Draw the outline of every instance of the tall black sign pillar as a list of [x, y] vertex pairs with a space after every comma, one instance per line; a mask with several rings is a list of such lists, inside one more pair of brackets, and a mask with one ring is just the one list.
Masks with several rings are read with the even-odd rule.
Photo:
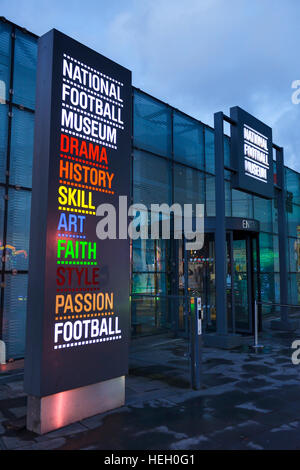
[[39, 39], [38, 55], [31, 225], [24, 389], [28, 396], [27, 417], [27, 429], [42, 434], [85, 418], [123, 405], [125, 398], [125, 376], [128, 371], [128, 350], [130, 329], [129, 304], [130, 248], [128, 238], [100, 238], [96, 230], [104, 204], [117, 209], [121, 195], [128, 200], [130, 192], [131, 110], [132, 97], [131, 72], [56, 30], [52, 30]]

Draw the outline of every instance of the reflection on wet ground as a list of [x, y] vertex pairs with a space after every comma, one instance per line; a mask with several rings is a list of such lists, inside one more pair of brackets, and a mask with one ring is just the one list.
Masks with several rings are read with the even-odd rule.
[[300, 367], [291, 363], [291, 345], [300, 335], [299, 331], [289, 333], [265, 331], [260, 339], [265, 346], [263, 350], [256, 353], [246, 344], [239, 348], [230, 351], [207, 348], [203, 350], [202, 387], [198, 392], [190, 388], [190, 369], [188, 343], [184, 339], [165, 336], [142, 338], [131, 341], [130, 372], [127, 382], [126, 404], [123, 408], [90, 418], [43, 436], [38, 436], [25, 429], [26, 400], [23, 390], [22, 373], [14, 371], [0, 374], [0, 448], [7, 449], [117, 449], [264, 449], [300, 449], [300, 408], [299, 391]]

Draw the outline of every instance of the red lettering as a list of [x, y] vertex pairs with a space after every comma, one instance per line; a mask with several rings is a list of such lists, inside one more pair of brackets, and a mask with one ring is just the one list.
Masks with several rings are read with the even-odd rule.
[[70, 140], [70, 153], [73, 154], [78, 155], [78, 147], [79, 143], [77, 138], [71, 137]]
[[[99, 161], [99, 146], [97, 145], [95, 145], [95, 149], [92, 143], [89, 143], [89, 157], [87, 158], [94, 160]], [[101, 153], [102, 155], [102, 152]]]
[[80, 148], [79, 156], [84, 156], [85, 158], [89, 158], [88, 155], [86, 142], [84, 141], [82, 141]]
[[100, 151], [100, 146], [96, 144], [90, 143], [92, 142], [87, 143], [86, 141], [79, 141], [79, 139], [63, 134], [61, 134], [61, 143], [60, 148], [62, 152], [69, 153], [76, 156], [80, 157], [84, 157], [86, 159], [104, 163], [108, 165], [108, 160], [106, 148], [104, 147], [101, 148], [101, 154]]
[[74, 267], [57, 267], [57, 275], [56, 282], [58, 286], [62, 286], [66, 284], [73, 287], [94, 286], [98, 285], [99, 269], [98, 267], [89, 268], [87, 267], [80, 268]]
[[107, 158], [107, 154], [106, 149], [105, 147], [102, 147], [100, 158], [100, 162], [106, 162], [104, 163], [108, 164]]
[[64, 271], [65, 273], [65, 268], [61, 267], [60, 267], [58, 268], [57, 269], [57, 280], [56, 278], [57, 285], [62, 286], [65, 282], [65, 277], [63, 275]]
[[61, 151], [64, 152], [69, 152], [69, 137], [67, 135], [61, 134]]

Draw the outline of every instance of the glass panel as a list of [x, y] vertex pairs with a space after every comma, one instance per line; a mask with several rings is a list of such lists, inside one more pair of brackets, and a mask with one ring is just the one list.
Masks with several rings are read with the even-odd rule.
[[[274, 273], [264, 273], [260, 272], [261, 298], [261, 302], [275, 302], [277, 297], [276, 298], [275, 291], [280, 288], [276, 282], [275, 284], [275, 278]], [[262, 305], [262, 315], [272, 314], [275, 310], [275, 306]], [[278, 283], [278, 276], [276, 280]]]
[[232, 215], [235, 217], [240, 217], [253, 218], [253, 196], [247, 193], [233, 189], [232, 192]]
[[300, 272], [300, 233], [299, 231], [299, 236], [297, 239], [293, 238], [289, 238], [288, 240], [289, 248], [289, 271], [292, 272]]
[[226, 217], [230, 217], [232, 214], [232, 197], [231, 188], [231, 184], [229, 181], [225, 181], [225, 215]]
[[139, 92], [135, 91], [134, 94], [134, 143], [137, 147], [166, 156], [171, 156], [171, 109], [165, 105]]
[[137, 272], [142, 273], [149, 272], [166, 271], [166, 240], [146, 240], [138, 239], [132, 241], [133, 251], [133, 272]]
[[10, 171], [10, 183], [26, 187], [32, 187], [32, 169], [33, 149], [34, 127], [34, 114], [16, 109], [15, 109], [13, 114], [12, 127], [11, 148]]
[[224, 135], [224, 165], [230, 167], [231, 167], [231, 144], [230, 139], [228, 136]]
[[132, 284], [132, 294], [164, 294], [166, 291], [166, 277], [165, 273], [159, 273], [157, 274], [148, 272], [150, 273], [133, 273]]
[[288, 168], [285, 168], [285, 180], [287, 192], [288, 191], [292, 193], [292, 202], [296, 204], [300, 204], [300, 175], [294, 171]]
[[8, 119], [8, 105], [2, 105], [4, 104], [0, 105], [0, 182], [5, 182], [6, 176], [6, 169], [7, 149], [7, 141]]
[[9, 99], [10, 77], [10, 70], [11, 48], [11, 33], [12, 29], [10, 25], [0, 22], [0, 104]]
[[[205, 167], [206, 171], [211, 173], [215, 173], [215, 169], [214, 136], [214, 131], [206, 126], [205, 129]], [[224, 134], [224, 165], [230, 167], [231, 167], [231, 147], [230, 138]], [[228, 171], [225, 175], [228, 176]]]
[[260, 258], [260, 270], [263, 272], [279, 272], [279, 253], [278, 240], [278, 236], [264, 233], [260, 233], [259, 236]]
[[273, 231], [274, 233], [278, 233], [278, 212], [277, 203], [276, 199], [272, 199], [272, 213]]
[[8, 216], [7, 245], [8, 248], [7, 253], [7, 260], [6, 269], [28, 270], [29, 237], [30, 229], [30, 216], [31, 196], [31, 192], [27, 191], [19, 191], [11, 189], [9, 191]]
[[231, 181], [232, 176], [233, 174], [234, 173], [229, 170], [226, 170], [225, 168], [224, 173], [224, 178], [229, 181]]
[[293, 204], [292, 203], [291, 207], [291, 211], [287, 213], [288, 217], [288, 234], [293, 237], [297, 238], [298, 234], [300, 231], [300, 206]]
[[195, 204], [204, 204], [204, 175], [202, 172], [175, 164], [174, 167], [174, 202], [177, 203], [182, 204], [182, 210], [183, 208], [183, 204], [193, 204], [193, 212], [195, 212]]
[[257, 219], [260, 223], [260, 229], [261, 231], [272, 232], [273, 227], [272, 220], [272, 201], [258, 197], [254, 197], [254, 219]]
[[204, 141], [203, 126], [196, 121], [178, 113], [174, 110], [174, 159], [181, 162], [199, 169], [204, 169]]
[[16, 35], [14, 66], [14, 92], [13, 99], [15, 103], [23, 105], [32, 109], [35, 107], [35, 89], [36, 79], [37, 57], [37, 39], [36, 39], [29, 35], [17, 30]]
[[165, 240], [137, 240], [133, 242], [133, 264], [132, 287], [131, 305], [132, 323], [132, 335], [144, 334], [148, 334], [171, 325], [175, 312], [168, 300], [165, 296], [167, 292], [167, 273], [169, 270], [167, 267], [167, 262], [169, 250], [169, 242]]
[[[155, 296], [155, 294], [160, 294], [165, 295], [166, 291], [166, 273], [157, 274], [148, 272], [150, 273], [133, 273], [132, 278], [131, 314], [132, 335], [143, 334], [150, 334], [162, 328], [165, 328], [168, 314], [168, 303], [166, 297]], [[154, 297], [147, 297], [140, 294], [152, 294]]]
[[205, 167], [206, 171], [211, 173], [215, 173], [215, 163], [214, 144], [214, 131], [210, 129], [207, 127], [205, 127]]
[[27, 300], [27, 274], [20, 274], [16, 275], [5, 275], [4, 305], [3, 328], [3, 339], [6, 344], [6, 355], [8, 361], [11, 358], [15, 359], [24, 357], [25, 341], [26, 310]]
[[143, 203], [149, 208], [151, 203], [156, 203], [158, 204], [165, 203], [169, 204], [171, 195], [171, 178], [169, 161], [163, 159], [141, 151], [134, 151], [134, 158], [133, 179], [134, 183], [133, 194], [134, 203]]
[[132, 294], [155, 294], [155, 285], [156, 287], [155, 278], [155, 274], [153, 273], [135, 273], [134, 271], [132, 279]]
[[296, 305], [300, 305], [300, 274], [289, 274], [289, 285], [288, 283], [289, 289], [288, 295], [289, 301], [289, 303]]
[[131, 301], [131, 318], [132, 336], [143, 335], [149, 335], [161, 331], [165, 328], [170, 326], [167, 321], [169, 311], [168, 306], [168, 299], [157, 297], [136, 297], [132, 296]]
[[206, 175], [206, 199], [205, 203], [206, 213], [207, 216], [215, 216], [216, 212], [215, 211], [215, 177], [213, 176]]

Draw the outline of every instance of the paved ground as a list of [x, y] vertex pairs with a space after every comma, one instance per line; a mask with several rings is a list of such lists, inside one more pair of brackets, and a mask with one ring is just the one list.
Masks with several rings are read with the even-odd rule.
[[161, 336], [132, 342], [130, 375], [127, 381], [127, 392], [126, 407], [90, 418], [40, 437], [25, 429], [26, 398], [23, 391], [23, 369], [0, 373], [0, 449], [91, 449], [120, 450], [155, 449], [159, 450], [180, 449], [300, 449], [300, 367], [291, 363], [291, 342], [300, 337], [300, 330], [294, 333], [264, 332], [261, 340], [265, 345], [263, 353], [253, 353], [246, 345], [236, 350], [226, 351], [204, 348], [203, 387], [199, 392], [189, 389], [189, 362], [186, 342], [182, 339], [174, 339]]

